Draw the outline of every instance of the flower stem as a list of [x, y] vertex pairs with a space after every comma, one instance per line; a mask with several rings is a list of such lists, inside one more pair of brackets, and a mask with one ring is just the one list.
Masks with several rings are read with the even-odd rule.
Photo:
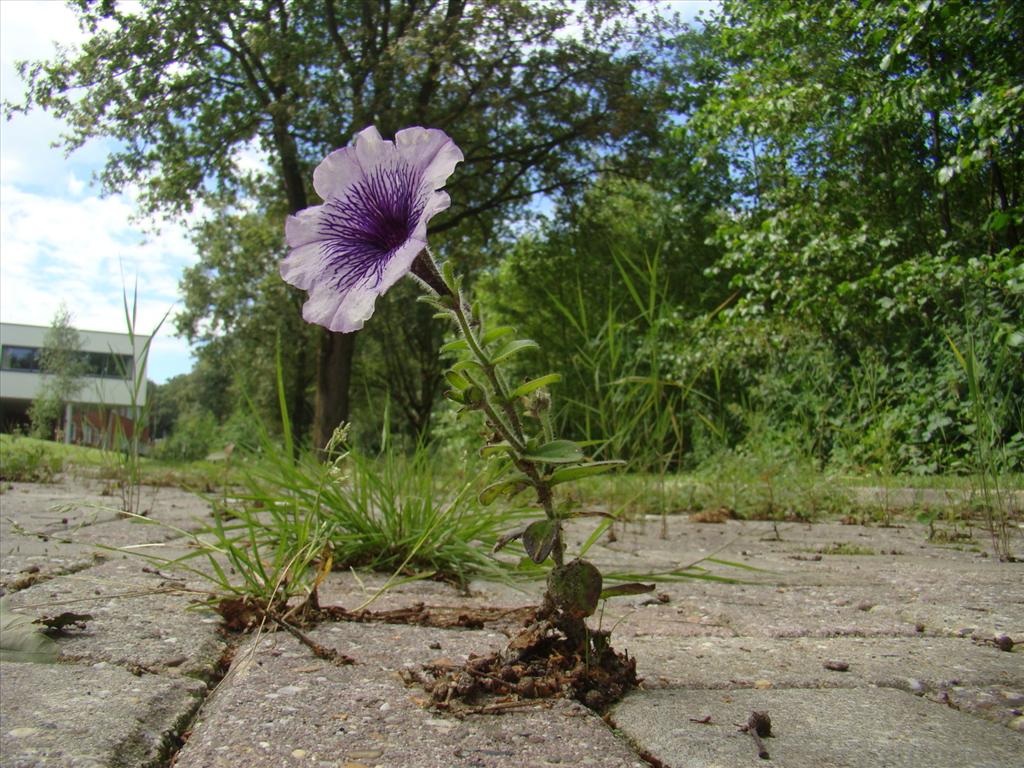
[[[496, 411], [485, 387], [479, 387], [483, 393], [483, 400], [480, 405], [495, 431], [510, 444], [513, 450], [513, 463], [528, 478], [547, 519], [557, 520], [554, 510], [552, 490], [549, 482], [542, 474], [535, 463], [523, 458], [527, 442], [521, 420], [509, 395], [507, 385], [476, 335], [467, 315], [467, 304], [457, 292], [451, 310], [471, 353], [484, 372], [494, 396], [499, 402], [505, 419]], [[562, 531], [559, 524], [551, 555], [556, 566], [562, 566], [564, 551]], [[543, 423], [545, 436], [550, 441], [550, 424]]]
[[474, 355], [484, 371], [505, 413], [521, 444], [525, 446], [526, 441], [523, 432], [522, 424], [509, 396], [507, 386], [476, 337], [465, 313], [465, 303], [460, 300], [456, 302], [455, 312], [462, 334]]

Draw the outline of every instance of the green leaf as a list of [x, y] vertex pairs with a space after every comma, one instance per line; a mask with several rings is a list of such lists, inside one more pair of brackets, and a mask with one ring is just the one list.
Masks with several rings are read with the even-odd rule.
[[540, 564], [549, 556], [555, 543], [559, 529], [558, 521], [545, 519], [533, 523], [526, 528], [522, 536], [523, 546], [530, 558], [536, 563]]
[[474, 359], [464, 359], [458, 361], [452, 365], [450, 370], [458, 372], [465, 372], [471, 369], [476, 370], [480, 370], [482, 367], [479, 362]]
[[566, 467], [555, 470], [551, 475], [549, 479], [552, 485], [554, 485], [604, 473], [625, 465], [626, 462], [619, 460], [610, 460], [593, 462], [573, 467]]
[[494, 455], [503, 453], [508, 454], [513, 450], [512, 446], [506, 441], [503, 441], [487, 445], [480, 449], [479, 453], [481, 457], [489, 457]]
[[510, 543], [522, 537], [526, 530], [525, 528], [506, 533], [499, 537], [492, 548], [492, 553], [496, 553]]
[[497, 326], [483, 333], [480, 339], [482, 344], [487, 344], [514, 332], [514, 328], [510, 326]]
[[547, 443], [525, 454], [522, 458], [531, 462], [558, 463], [575, 463], [584, 460], [583, 452], [574, 441], [559, 439]]
[[491, 503], [500, 495], [507, 494], [511, 497], [514, 496], [529, 486], [529, 479], [524, 474], [517, 474], [509, 478], [492, 484], [483, 489], [478, 496], [480, 503], [486, 506]]
[[609, 587], [602, 590], [601, 595], [601, 600], [613, 597], [636, 595], [650, 592], [655, 589], [655, 584], [646, 584], [638, 582], [630, 582]]
[[441, 346], [439, 350], [440, 354], [451, 352], [458, 352], [469, 351], [469, 344], [463, 339], [457, 339]]
[[547, 584], [548, 592], [557, 607], [571, 616], [581, 618], [592, 615], [596, 609], [602, 594], [602, 577], [600, 571], [588, 561], [577, 559], [563, 566], [553, 568], [548, 575]]
[[510, 397], [515, 398], [521, 397], [538, 389], [561, 381], [562, 377], [560, 374], [552, 373], [529, 381], [521, 385], [511, 392]]
[[509, 358], [515, 354], [525, 349], [536, 348], [540, 345], [530, 339], [518, 339], [507, 343], [499, 349], [491, 359], [491, 364], [497, 364]]
[[454, 266], [452, 260], [446, 260], [441, 266], [442, 277], [447, 286], [452, 287], [455, 283], [457, 278], [454, 270]]
[[32, 618], [9, 611], [5, 601], [0, 601], [0, 661], [15, 662], [56, 663], [59, 653], [58, 648], [55, 642], [44, 634], [34, 623]]
[[445, 372], [445, 377], [452, 386], [459, 390], [463, 390], [470, 386], [470, 382], [455, 370], [452, 369]]

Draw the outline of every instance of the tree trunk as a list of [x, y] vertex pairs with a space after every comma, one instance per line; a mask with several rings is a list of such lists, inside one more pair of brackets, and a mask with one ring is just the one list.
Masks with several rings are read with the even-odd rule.
[[[992, 152], [990, 148], [989, 154], [991, 161], [991, 166], [992, 180], [1000, 201], [1000, 210], [1003, 212], [1009, 212], [1012, 206], [1011, 202], [1008, 197], [1004, 180], [999, 164], [992, 156]], [[1020, 237], [1014, 222], [1012, 214], [1007, 224], [1008, 247], [1013, 248], [1020, 244]]]
[[349, 411], [349, 393], [356, 333], [337, 333], [324, 330], [320, 340], [317, 373], [317, 393], [313, 423], [313, 445], [318, 450], [325, 448], [334, 431], [340, 424], [348, 419]]

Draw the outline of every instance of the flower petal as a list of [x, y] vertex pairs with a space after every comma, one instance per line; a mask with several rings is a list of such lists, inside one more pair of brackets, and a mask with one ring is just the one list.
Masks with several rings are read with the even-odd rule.
[[286, 239], [291, 250], [279, 269], [284, 280], [311, 293], [303, 308], [303, 318], [336, 332], [358, 331], [373, 313], [376, 299], [408, 272], [426, 245], [428, 220], [451, 205], [450, 195], [440, 190], [464, 155], [444, 131], [416, 127], [397, 132], [394, 141], [384, 140], [373, 125], [357, 133], [353, 145], [330, 153], [314, 171], [314, 187], [325, 202], [287, 218]]
[[321, 213], [323, 206], [314, 206], [301, 210], [297, 214], [288, 216], [285, 227], [286, 241], [290, 247], [294, 248], [322, 239], [319, 229], [321, 221]]
[[421, 216], [423, 221], [426, 222], [434, 215], [450, 207], [451, 199], [447, 192], [441, 191], [436, 191], [431, 193], [426, 202]]
[[382, 294], [395, 284], [399, 279], [409, 272], [415, 259], [427, 246], [425, 220], [408, 239], [405, 243], [396, 250], [389, 259], [382, 272], [378, 291]]
[[322, 283], [313, 286], [308, 300], [303, 306], [302, 316], [306, 321], [324, 326], [333, 331], [347, 333], [359, 330], [373, 313], [375, 302], [379, 291], [367, 281], [363, 281], [342, 294]]
[[313, 186], [318, 195], [323, 199], [343, 197], [349, 188], [356, 183], [387, 154], [387, 146], [393, 143], [384, 141], [375, 126], [370, 126], [357, 133], [354, 145], [331, 152], [316, 168], [313, 175]]
[[318, 242], [310, 242], [291, 250], [286, 258], [281, 262], [280, 269], [281, 277], [290, 284], [304, 290], [311, 290], [323, 273], [323, 263], [322, 244]]
[[431, 191], [441, 188], [454, 171], [456, 164], [464, 159], [463, 154], [454, 142], [443, 130], [412, 127], [396, 132], [395, 143], [399, 155], [404, 160], [418, 169], [423, 175], [423, 182]]

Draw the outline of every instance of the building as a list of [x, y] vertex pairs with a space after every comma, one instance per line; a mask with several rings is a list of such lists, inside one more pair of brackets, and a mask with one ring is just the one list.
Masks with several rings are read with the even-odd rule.
[[[146, 383], [143, 352], [150, 338], [136, 335], [133, 344], [129, 334], [78, 330], [86, 375], [82, 379], [82, 386], [66, 409], [63, 439], [67, 442], [101, 445], [108, 442], [114, 432], [130, 437], [134, 427], [135, 416], [132, 412], [132, 392], [137, 372], [141, 372], [141, 383], [135, 405], [142, 408], [146, 401]], [[28, 407], [39, 394], [45, 378], [40, 369], [40, 353], [49, 328], [0, 322], [0, 431], [9, 432], [18, 427], [28, 428]]]

